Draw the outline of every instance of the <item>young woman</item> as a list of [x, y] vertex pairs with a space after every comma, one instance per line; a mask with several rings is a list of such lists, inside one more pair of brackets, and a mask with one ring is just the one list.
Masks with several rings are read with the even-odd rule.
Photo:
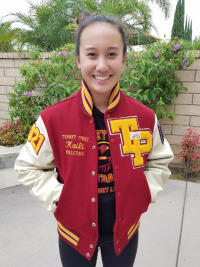
[[119, 81], [126, 57], [126, 44], [124, 31], [120, 23], [113, 18], [102, 15], [87, 15], [80, 18], [76, 44], [77, 64], [82, 74], [83, 79], [82, 86], [79, 91], [70, 97], [44, 110], [29, 134], [27, 142], [16, 161], [15, 167], [19, 173], [19, 179], [41, 203], [46, 209], [54, 212], [58, 225], [60, 257], [64, 267], [95, 267], [97, 257], [98, 247], [100, 247], [104, 267], [129, 267], [133, 266], [137, 249], [138, 239], [138, 230], [141, 215], [145, 212], [151, 202], [155, 202], [159, 194], [163, 189], [163, 185], [170, 175], [168, 165], [174, 157], [168, 143], [164, 138], [160, 127], [154, 112], [134, 99], [130, 98], [120, 91]]

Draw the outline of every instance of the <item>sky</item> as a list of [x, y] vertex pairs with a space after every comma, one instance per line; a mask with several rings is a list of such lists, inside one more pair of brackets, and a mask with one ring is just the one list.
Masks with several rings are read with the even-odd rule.
[[[165, 19], [164, 14], [157, 5], [153, 4], [149, 4], [152, 10], [152, 22], [155, 26], [157, 29], [158, 33], [157, 33], [153, 30], [152, 29], [151, 34], [162, 39], [164, 39], [165, 34], [166, 35], [166, 39], [170, 39], [171, 33], [171, 29], [173, 24], [174, 14], [176, 6], [178, 0], [171, 0], [171, 4], [172, 8], [171, 7], [170, 17], [167, 19]], [[200, 36], [200, 26], [199, 28], [200, 20], [200, 0], [185, 0], [185, 15], [188, 15], [189, 18], [192, 19], [193, 27], [193, 39]], [[19, 12], [26, 13], [28, 10], [29, 5], [27, 1], [25, 0], [4, 0], [6, 1], [1, 1], [0, 14], [0, 18], [13, 12]], [[43, 0], [29, 0], [33, 3], [39, 3]], [[4, 21], [6, 20], [8, 19], [4, 19]]]
[[[152, 29], [151, 34], [160, 38], [163, 39], [165, 34], [167, 39], [170, 39], [171, 35], [171, 31], [173, 23], [175, 11], [178, 0], [171, 0], [171, 6], [172, 6], [169, 19], [165, 19], [164, 14], [158, 6], [159, 5], [151, 4], [150, 5], [152, 12], [152, 22], [156, 27], [158, 31], [158, 34], [153, 30]], [[200, 26], [199, 28], [200, 20], [200, 0], [185, 0], [185, 17], [186, 19], [186, 15], [192, 20], [193, 38], [198, 37], [200, 36]]]

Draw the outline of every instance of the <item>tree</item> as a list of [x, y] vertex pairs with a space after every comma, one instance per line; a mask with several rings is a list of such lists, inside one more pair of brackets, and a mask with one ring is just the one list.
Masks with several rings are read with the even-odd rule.
[[178, 0], [176, 7], [174, 18], [173, 26], [172, 29], [171, 38], [177, 37], [181, 39], [185, 38], [184, 37], [183, 35], [184, 31], [184, 14], [181, 13], [184, 12], [184, 9], [182, 5], [182, 0]]
[[189, 35], [189, 40], [192, 41], [192, 21], [190, 22]]
[[168, 18], [170, 15], [170, 9], [171, 7], [170, 0], [147, 0], [147, 2], [153, 2], [151, 3], [155, 2], [161, 9], [164, 13], [166, 18]]
[[87, 9], [89, 12], [94, 13], [110, 15], [114, 15], [120, 19], [127, 27], [128, 42], [134, 44], [138, 44], [149, 43], [148, 36], [144, 34], [149, 32], [151, 25], [151, 21], [150, 8], [145, 2], [136, 0], [110, 0], [106, 1], [88, 0], [84, 1], [84, 9]]
[[186, 20], [184, 34], [184, 40], [190, 42], [192, 42], [192, 21], [186, 17]]
[[19, 41], [22, 45], [26, 44], [35, 46], [39, 46], [39, 48], [46, 51], [50, 51], [54, 50], [59, 47], [63, 46], [65, 43], [73, 41], [73, 35], [65, 28], [71, 23], [71, 19], [73, 19], [80, 11], [81, 7], [79, 4], [77, 7], [77, 0], [50, 0], [47, 2], [42, 2], [39, 4], [34, 4], [30, 2], [29, 14], [24, 14], [20, 12], [14, 13], [15, 18], [15, 22], [19, 22], [27, 28], [25, 29], [20, 29], [20, 37]]
[[0, 51], [3, 52], [9, 52], [14, 50], [15, 39], [16, 39], [18, 32], [16, 29], [12, 29], [11, 26], [12, 22], [2, 22], [1, 20], [0, 25]]
[[181, 31], [180, 35], [183, 36], [184, 36], [184, 29], [185, 15], [185, 0], [182, 0], [181, 5], [181, 15], [180, 22], [181, 28], [180, 29]]
[[192, 29], [192, 23], [186, 16], [186, 21], [184, 25], [185, 9], [185, 0], [178, 0], [174, 16], [174, 20], [171, 34], [171, 38], [178, 37], [179, 39], [183, 39], [187, 41], [192, 41], [192, 33], [191, 35]]
[[169, 15], [170, 5], [170, 0], [148, 0], [144, 1], [132, 0], [100, 0], [102, 1], [94, 0], [84, 0], [83, 3], [84, 8], [89, 10], [90, 12], [95, 13], [103, 14], [114, 15], [120, 18], [124, 23], [127, 27], [127, 36], [128, 41], [131, 45], [138, 44], [145, 44], [156, 41], [156, 39], [152, 37], [149, 33], [152, 26], [151, 21], [151, 12], [150, 8], [147, 3], [150, 2], [154, 2], [159, 5], [164, 12], [167, 17]]
[[14, 13], [16, 22], [19, 22], [25, 26], [25, 29], [19, 31], [21, 32], [19, 41], [24, 45], [25, 44], [36, 46], [43, 50], [48, 51], [54, 50], [62, 46], [66, 43], [73, 42], [74, 38], [75, 20], [78, 15], [86, 9], [93, 13], [114, 15], [120, 18], [127, 26], [129, 36], [128, 41], [132, 44], [142, 44], [151, 42], [151, 38], [148, 34], [152, 25], [151, 24], [151, 18], [150, 9], [147, 3], [151, 1], [159, 5], [166, 15], [168, 15], [170, 5], [169, 0], [148, 0], [144, 1], [134, 0], [57, 0], [51, 0], [37, 4], [33, 4], [29, 2], [30, 6], [28, 15], [20, 12]]
[[188, 17], [186, 16], [185, 28], [184, 35], [184, 40], [188, 40], [188, 27], [189, 29]]

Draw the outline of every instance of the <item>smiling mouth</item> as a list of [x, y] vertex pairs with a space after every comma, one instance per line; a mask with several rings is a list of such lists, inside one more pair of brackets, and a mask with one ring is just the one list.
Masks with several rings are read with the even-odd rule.
[[111, 75], [107, 76], [103, 76], [105, 77], [99, 76], [93, 76], [95, 79], [100, 80], [105, 80], [111, 77]]

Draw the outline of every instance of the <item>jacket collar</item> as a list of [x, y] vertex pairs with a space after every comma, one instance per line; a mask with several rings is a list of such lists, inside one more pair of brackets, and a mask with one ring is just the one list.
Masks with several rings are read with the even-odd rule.
[[[93, 104], [92, 96], [90, 91], [85, 81], [83, 79], [82, 84], [81, 92], [83, 105], [87, 113], [92, 116]], [[111, 93], [111, 95], [109, 101], [109, 105], [107, 111], [111, 111], [114, 107], [116, 107], [120, 100], [120, 90], [119, 81], [113, 89]]]

